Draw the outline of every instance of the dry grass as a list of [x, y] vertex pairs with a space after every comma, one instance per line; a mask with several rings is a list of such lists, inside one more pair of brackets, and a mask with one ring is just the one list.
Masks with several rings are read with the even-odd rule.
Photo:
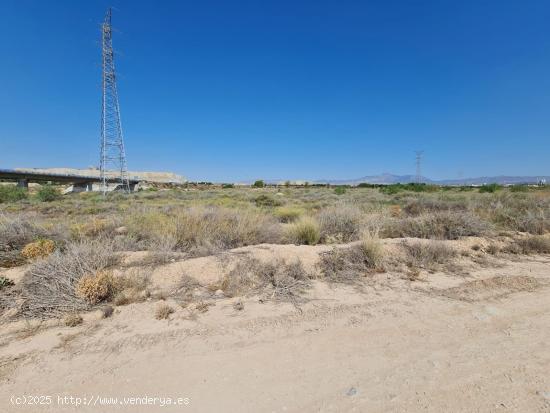
[[284, 207], [280, 207], [274, 210], [274, 216], [284, 223], [290, 223], [294, 222], [300, 218], [304, 214], [304, 210], [300, 208], [294, 207]]
[[171, 293], [170, 295], [178, 299], [183, 303], [187, 303], [191, 302], [194, 298], [194, 292], [197, 288], [201, 288], [202, 286], [197, 280], [190, 276], [185, 273], [180, 279], [177, 285]]
[[88, 237], [95, 238], [106, 234], [113, 231], [116, 224], [104, 218], [98, 218], [94, 217], [93, 219], [87, 222], [79, 223], [75, 223], [70, 226], [70, 231], [72, 238], [77, 239]]
[[320, 232], [322, 239], [326, 242], [340, 242], [338, 243], [353, 241], [359, 239], [362, 228], [362, 212], [358, 207], [350, 205], [338, 205], [321, 210], [318, 216], [318, 220], [320, 225]]
[[137, 268], [129, 271], [123, 276], [116, 277], [115, 282], [115, 291], [116, 293], [113, 298], [113, 304], [117, 306], [121, 306], [143, 301], [150, 297], [151, 294], [148, 288], [150, 282], [149, 273], [145, 270]]
[[25, 325], [21, 329], [17, 331], [16, 335], [17, 339], [25, 339], [33, 336], [45, 327], [42, 320], [34, 320], [25, 319]]
[[130, 233], [149, 248], [165, 250], [178, 250], [197, 255], [203, 255], [227, 249], [267, 242], [275, 243], [280, 242], [281, 235], [279, 227], [274, 217], [263, 212], [247, 209], [239, 210], [217, 207], [196, 207], [183, 210], [171, 211], [167, 213], [153, 212], [153, 211], [134, 215], [127, 224]]
[[72, 313], [68, 314], [64, 317], [63, 322], [66, 326], [71, 327], [75, 327], [83, 323], [83, 318], [77, 313]]
[[532, 236], [527, 238], [514, 241], [514, 243], [509, 246], [505, 250], [505, 252], [513, 253], [518, 254], [550, 254], [550, 238], [543, 236]]
[[290, 225], [287, 230], [287, 237], [289, 241], [295, 244], [302, 245], [316, 245], [319, 241], [321, 236], [320, 232], [320, 228], [318, 222], [314, 218], [308, 217], [302, 217], [296, 222]]
[[487, 234], [490, 229], [489, 224], [473, 214], [465, 212], [452, 212], [447, 211], [443, 212], [430, 213], [417, 216], [390, 220], [382, 230], [382, 234], [389, 238], [403, 238], [407, 237], [431, 239], [450, 240], [454, 240], [466, 236], [479, 236]]
[[365, 237], [359, 244], [346, 248], [335, 248], [328, 252], [321, 254], [319, 266], [322, 278], [330, 282], [339, 283], [355, 283], [375, 272], [382, 270], [384, 255], [381, 243], [374, 237]]
[[174, 313], [175, 310], [172, 307], [165, 303], [161, 303], [159, 304], [158, 304], [155, 310], [155, 318], [158, 320], [168, 319], [170, 315]]
[[536, 278], [525, 276], [497, 276], [491, 278], [466, 282], [458, 286], [441, 291], [439, 294], [451, 298], [459, 300], [472, 302], [490, 299], [501, 298], [517, 292], [526, 291], [533, 291], [540, 288], [541, 284]]
[[433, 269], [439, 265], [451, 263], [451, 260], [457, 256], [457, 252], [442, 241], [429, 241], [427, 242], [403, 242], [401, 245], [405, 252], [406, 256], [406, 264], [411, 268], [416, 268]]
[[225, 278], [222, 283], [221, 288], [226, 296], [231, 297], [240, 296], [244, 296], [252, 294], [263, 294], [265, 298], [278, 301], [288, 301], [295, 302], [299, 300], [302, 293], [306, 291], [310, 284], [309, 276], [305, 271], [302, 265], [299, 261], [288, 263], [280, 260], [267, 263], [263, 263], [256, 259], [247, 257], [238, 262], [234, 268]]

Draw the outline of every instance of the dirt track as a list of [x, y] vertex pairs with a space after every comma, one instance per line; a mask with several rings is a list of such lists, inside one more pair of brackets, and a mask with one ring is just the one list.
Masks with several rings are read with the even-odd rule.
[[[28, 338], [15, 340], [0, 348], [1, 365], [0, 410], [10, 412], [154, 412], [158, 411], [227, 412], [338, 412], [419, 411], [442, 412], [550, 412], [550, 259], [538, 257], [508, 263], [502, 268], [481, 269], [466, 279], [435, 274], [426, 282], [410, 282], [380, 273], [378, 281], [360, 291], [351, 287], [332, 287], [318, 283], [311, 295], [312, 300], [298, 310], [289, 304], [261, 303], [254, 299], [245, 300], [243, 312], [234, 310], [230, 299], [220, 300], [204, 314], [191, 314], [180, 308], [169, 321], [157, 321], [152, 316], [156, 303], [134, 304], [124, 307], [110, 319], [98, 321], [98, 314], [89, 314], [83, 327], [53, 327]], [[61, 406], [57, 404], [57, 395], [71, 395], [76, 397], [145, 396], [189, 398], [189, 405], [175, 408], [152, 406]], [[10, 395], [54, 395], [51, 406], [14, 406], [10, 404]], [[494, 280], [485, 283], [471, 282], [480, 279]]]

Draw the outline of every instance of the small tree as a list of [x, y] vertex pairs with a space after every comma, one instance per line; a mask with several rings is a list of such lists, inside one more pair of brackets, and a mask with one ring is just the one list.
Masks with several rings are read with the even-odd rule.
[[265, 184], [263, 180], [256, 180], [253, 185], [253, 187], [260, 188], [266, 187], [265, 186]]

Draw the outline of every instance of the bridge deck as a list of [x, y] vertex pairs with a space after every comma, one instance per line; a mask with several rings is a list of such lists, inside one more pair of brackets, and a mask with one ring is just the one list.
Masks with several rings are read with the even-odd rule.
[[[101, 182], [100, 176], [90, 176], [66, 174], [44, 173], [4, 169], [0, 169], [0, 180], [16, 181], [23, 180], [30, 182], [47, 182], [49, 181], [57, 183], [78, 184]], [[131, 184], [136, 184], [141, 181], [130, 177], [129, 182]], [[108, 178], [108, 182], [114, 183], [115, 182], [119, 182], [119, 179], [112, 177], [114, 178]]]

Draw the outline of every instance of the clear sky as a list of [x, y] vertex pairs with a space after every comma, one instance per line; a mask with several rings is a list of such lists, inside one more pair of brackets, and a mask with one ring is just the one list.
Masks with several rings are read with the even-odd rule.
[[442, 0], [424, 1], [360, 0], [150, 1], [0, 0], [0, 167], [84, 167], [98, 164], [101, 88], [100, 25], [107, 7], [112, 4], [119, 94], [129, 169], [136, 170], [168, 170], [196, 180], [233, 181], [256, 179], [290, 179], [353, 178], [385, 172], [400, 174], [415, 173], [414, 149], [425, 150], [423, 174], [433, 179], [505, 174], [522, 175], [550, 175], [550, 6], [549, 0]]

